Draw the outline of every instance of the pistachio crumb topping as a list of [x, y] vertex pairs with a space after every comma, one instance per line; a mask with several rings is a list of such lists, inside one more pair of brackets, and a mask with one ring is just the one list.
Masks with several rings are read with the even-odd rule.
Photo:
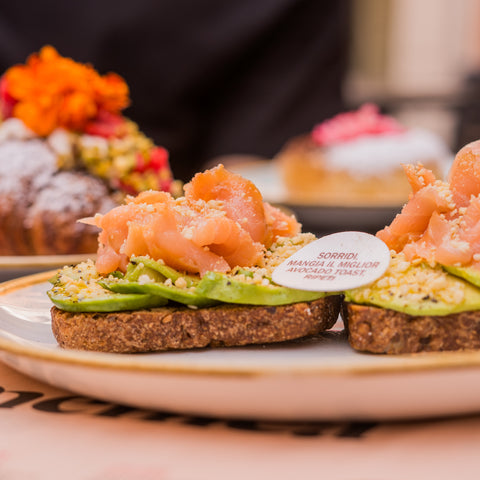
[[100, 277], [96, 269], [93, 261], [89, 259], [74, 266], [64, 266], [59, 272], [55, 283], [52, 292], [56, 294], [65, 293], [73, 299], [77, 301], [83, 300], [87, 298], [93, 299], [105, 295], [106, 290], [96, 282]]
[[375, 304], [379, 299], [385, 302], [391, 302], [399, 306], [407, 307], [425, 301], [435, 303], [442, 302], [454, 305], [459, 304], [465, 300], [466, 287], [462, 281], [452, 281], [452, 277], [439, 266], [432, 267], [424, 263], [408, 262], [402, 253], [396, 253], [392, 251], [391, 261], [389, 267], [383, 276], [368, 286], [354, 289], [349, 293], [357, 302]]
[[311, 233], [301, 233], [293, 237], [279, 237], [266, 252], [261, 264], [253, 267], [235, 267], [231, 273], [238, 280], [246, 283], [250, 283], [265, 286], [272, 284], [271, 277], [275, 268], [289, 257], [302, 248], [316, 239], [315, 235]]

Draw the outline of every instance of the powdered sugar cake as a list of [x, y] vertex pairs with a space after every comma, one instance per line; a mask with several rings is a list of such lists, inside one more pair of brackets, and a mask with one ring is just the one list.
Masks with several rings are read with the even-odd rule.
[[92, 226], [77, 223], [78, 219], [111, 209], [126, 195], [150, 189], [172, 192], [178, 185], [173, 181], [166, 149], [157, 146], [140, 131], [135, 123], [123, 116], [121, 112], [130, 103], [128, 87], [124, 80], [113, 72], [101, 76], [89, 65], [84, 65], [59, 55], [53, 47], [47, 46], [28, 58], [25, 65], [16, 65], [8, 69], [0, 79], [0, 230], [0, 255], [52, 255], [92, 253], [96, 250], [98, 229]]

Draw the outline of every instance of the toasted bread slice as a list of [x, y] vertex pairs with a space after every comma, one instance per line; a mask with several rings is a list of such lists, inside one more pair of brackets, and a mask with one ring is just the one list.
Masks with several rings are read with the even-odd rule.
[[195, 309], [169, 306], [152, 309], [126, 312], [96, 313], [71, 313], [53, 307], [51, 311], [53, 332], [60, 346], [72, 349], [120, 353], [147, 352], [208, 347], [236, 346], [279, 342], [317, 334], [332, 327], [338, 318], [342, 298], [338, 296], [329, 296], [313, 301], [277, 306], [255, 306], [224, 304], [215, 307]]
[[342, 314], [348, 334], [350, 345], [356, 350], [375, 353], [396, 354], [441, 351], [451, 351], [475, 349], [480, 349], [480, 315], [475, 311], [471, 311], [441, 316], [415, 316], [388, 309], [349, 303], [345, 303], [342, 309]]

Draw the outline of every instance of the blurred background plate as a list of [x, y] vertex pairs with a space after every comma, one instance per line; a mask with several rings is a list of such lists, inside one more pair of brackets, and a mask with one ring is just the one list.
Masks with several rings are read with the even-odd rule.
[[373, 234], [387, 225], [391, 223], [396, 214], [400, 212], [401, 206], [397, 207], [389, 206], [374, 206], [370, 207], [364, 206], [353, 207], [349, 206], [327, 206], [297, 205], [287, 204], [287, 207], [294, 212], [298, 220], [302, 223], [303, 231], [313, 232], [317, 235], [323, 235], [347, 230], [362, 231]]
[[72, 265], [87, 260], [88, 258], [95, 259], [96, 254], [73, 254], [69, 255], [45, 255], [23, 256], [0, 256], [0, 281], [3, 281], [40, 272], [62, 267], [65, 265]]

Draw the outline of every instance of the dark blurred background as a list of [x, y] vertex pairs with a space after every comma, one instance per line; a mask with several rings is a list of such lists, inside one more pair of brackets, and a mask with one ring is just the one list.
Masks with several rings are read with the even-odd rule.
[[347, 108], [354, 108], [366, 101], [373, 101], [407, 125], [427, 128], [439, 134], [454, 151], [465, 143], [480, 137], [480, 2], [476, 0], [351, 0], [251, 0], [235, 1], [213, 0], [85, 0], [81, 1], [39, 0], [0, 2], [0, 72], [24, 60], [47, 43], [57, 48], [62, 55], [93, 64], [102, 74], [112, 70], [122, 75], [130, 86], [132, 103], [125, 113], [139, 124], [144, 132], [170, 151], [172, 168], [176, 177], [186, 181], [212, 158], [230, 154], [246, 154], [271, 158], [290, 137], [310, 130], [314, 124]]
[[232, 153], [251, 154], [269, 157], [275, 154], [287, 138], [311, 129], [313, 124], [343, 109], [342, 84], [347, 71], [351, 25], [351, 6], [347, 0], [251, 0], [234, 1], [214, 0], [135, 0], [31, 1], [0, 2], [0, 68], [2, 72], [15, 63], [23, 63], [29, 54], [50, 43], [61, 54], [82, 62], [89, 62], [101, 73], [113, 71], [123, 76], [130, 86], [132, 103], [125, 114], [138, 123], [144, 132], [170, 151], [172, 168], [176, 177], [187, 180], [213, 157]]

